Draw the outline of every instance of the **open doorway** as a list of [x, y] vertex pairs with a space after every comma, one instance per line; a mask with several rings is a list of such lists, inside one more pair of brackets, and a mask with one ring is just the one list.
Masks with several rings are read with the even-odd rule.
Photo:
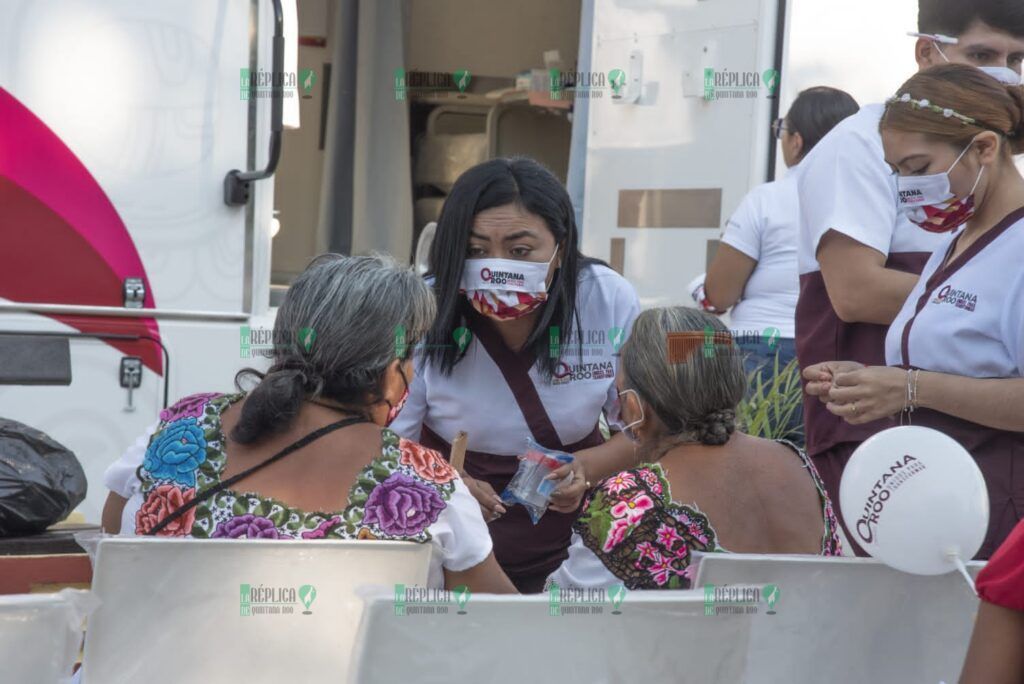
[[[287, 285], [315, 255], [342, 243], [352, 254], [383, 250], [404, 261], [410, 260], [423, 227], [436, 219], [456, 177], [476, 163], [499, 156], [528, 155], [546, 164], [564, 183], [568, 174], [573, 112], [571, 98], [561, 97], [551, 86], [551, 69], [570, 74], [576, 70], [580, 31], [580, 0], [521, 0], [515, 3], [472, 0], [304, 0], [299, 3], [299, 69], [315, 69], [324, 86], [301, 103], [301, 128], [284, 133], [282, 156], [275, 183], [275, 211], [281, 228], [273, 240], [271, 304], [275, 306]], [[350, 168], [339, 175], [333, 145], [344, 145], [346, 138], [331, 127], [351, 125]], [[344, 53], [337, 41], [358, 40], [347, 53], [356, 56], [356, 64], [333, 64]], [[349, 204], [330, 214], [335, 192]], [[353, 95], [346, 106], [345, 89], [351, 86]], [[339, 79], [348, 70], [354, 79]], [[345, 17], [358, 25], [343, 26]]]

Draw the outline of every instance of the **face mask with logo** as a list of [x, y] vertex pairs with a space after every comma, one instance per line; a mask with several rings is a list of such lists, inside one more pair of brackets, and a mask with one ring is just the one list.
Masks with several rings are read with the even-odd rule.
[[548, 262], [536, 262], [496, 258], [466, 259], [460, 287], [477, 313], [500, 320], [509, 320], [519, 318], [533, 312], [547, 300], [547, 277], [550, 265], [557, 255], [558, 247]]
[[983, 173], [984, 167], [980, 169], [971, 191], [964, 198], [957, 198], [950, 190], [949, 174], [973, 143], [973, 140], [960, 154], [946, 172], [921, 176], [897, 176], [898, 209], [906, 214], [909, 220], [927, 231], [937, 233], [951, 232], [970, 219], [975, 213], [974, 192]]

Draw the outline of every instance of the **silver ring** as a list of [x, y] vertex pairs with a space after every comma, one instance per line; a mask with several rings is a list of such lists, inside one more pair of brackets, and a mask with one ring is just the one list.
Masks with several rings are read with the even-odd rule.
[[852, 403], [852, 410], [854, 414], [857, 414], [858, 412], [856, 401], [855, 401], [853, 402]]

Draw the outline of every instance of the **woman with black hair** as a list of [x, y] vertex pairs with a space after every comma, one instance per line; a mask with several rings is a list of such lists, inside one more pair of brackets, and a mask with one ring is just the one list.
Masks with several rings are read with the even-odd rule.
[[[614, 385], [617, 351], [639, 311], [638, 298], [629, 283], [606, 265], [579, 253], [577, 229], [569, 196], [555, 176], [532, 159], [494, 159], [468, 170], [457, 180], [443, 208], [430, 254], [430, 275], [439, 313], [418, 352], [418, 368], [407, 403], [393, 426], [399, 434], [447, 454], [458, 431], [467, 431], [466, 481], [488, 520], [497, 560], [521, 592], [539, 592], [547, 575], [565, 558], [574, 518], [589, 484], [626, 467], [634, 453], [629, 441], [617, 434], [606, 443], [598, 427], [601, 412], [611, 412], [617, 400]], [[575, 453], [576, 462], [555, 473], [558, 478], [573, 477], [554, 492], [550, 509], [535, 526], [522, 506], [505, 507], [498, 496], [516, 470], [528, 436], [544, 446]]]
[[[855, 100], [843, 90], [821, 86], [804, 90], [796, 98], [786, 116], [775, 121], [772, 127], [773, 136], [780, 140], [784, 163], [791, 169], [782, 179], [755, 187], [743, 200], [726, 224], [717, 253], [701, 289], [695, 289], [695, 299], [709, 312], [720, 313], [730, 309], [731, 327], [737, 343], [745, 355], [745, 368], [748, 375], [757, 372], [765, 384], [771, 383], [777, 362], [780, 371], [795, 358], [795, 313], [799, 290], [797, 247], [800, 212], [796, 178], [800, 162], [835, 125], [860, 109]], [[787, 430], [784, 436], [803, 446], [803, 416], [799, 406], [791, 416], [775, 417]]]

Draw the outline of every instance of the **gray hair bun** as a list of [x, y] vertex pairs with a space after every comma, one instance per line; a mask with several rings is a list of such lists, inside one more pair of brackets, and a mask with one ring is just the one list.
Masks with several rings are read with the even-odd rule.
[[698, 441], [706, 445], [721, 445], [726, 443], [736, 428], [736, 411], [732, 409], [722, 409], [713, 411], [702, 420], [693, 425], [694, 432]]

